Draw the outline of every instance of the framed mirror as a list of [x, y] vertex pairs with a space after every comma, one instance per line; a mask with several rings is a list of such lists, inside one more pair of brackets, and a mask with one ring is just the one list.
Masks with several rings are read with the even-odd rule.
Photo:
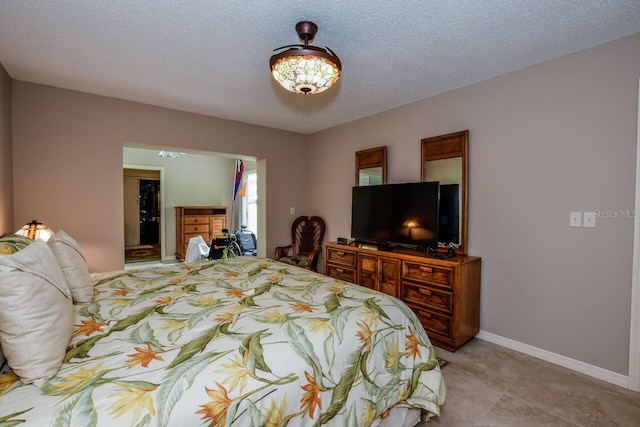
[[386, 156], [387, 150], [386, 146], [364, 150], [356, 152], [355, 165], [355, 185], [358, 186], [386, 184]]
[[467, 215], [468, 193], [468, 130], [459, 132], [427, 138], [421, 140], [421, 181], [438, 181], [440, 185], [440, 209], [438, 245], [438, 251], [444, 251], [451, 247], [457, 254], [466, 254], [467, 248]]

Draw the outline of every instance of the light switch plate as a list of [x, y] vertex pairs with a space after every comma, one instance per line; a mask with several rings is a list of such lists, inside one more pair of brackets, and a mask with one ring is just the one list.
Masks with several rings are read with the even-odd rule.
[[596, 226], [596, 217], [595, 212], [584, 212], [583, 215], [583, 226], [587, 228], [595, 228]]
[[578, 211], [571, 211], [570, 214], [570, 226], [573, 227], [581, 227], [582, 225], [582, 212]]

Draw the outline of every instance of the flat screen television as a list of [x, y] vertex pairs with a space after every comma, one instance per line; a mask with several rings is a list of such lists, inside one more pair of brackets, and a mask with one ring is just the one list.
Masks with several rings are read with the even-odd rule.
[[352, 212], [351, 237], [359, 241], [381, 244], [397, 244], [415, 247], [428, 247], [437, 248], [438, 242], [439, 182], [420, 182], [418, 183], [393, 184], [370, 186], [361, 186], [353, 187], [352, 196]]

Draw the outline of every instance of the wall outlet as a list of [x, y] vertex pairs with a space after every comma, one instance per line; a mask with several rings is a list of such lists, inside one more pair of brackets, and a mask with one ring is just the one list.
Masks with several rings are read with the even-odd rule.
[[596, 217], [595, 212], [584, 212], [583, 215], [583, 226], [587, 228], [595, 228], [596, 226]]
[[573, 227], [581, 227], [582, 225], [582, 212], [578, 211], [571, 211], [570, 214], [570, 226]]
[[295, 214], [295, 207], [290, 207], [290, 214], [293, 215]]

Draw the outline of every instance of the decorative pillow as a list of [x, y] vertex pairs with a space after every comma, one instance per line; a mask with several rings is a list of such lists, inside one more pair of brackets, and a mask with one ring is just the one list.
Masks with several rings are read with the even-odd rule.
[[0, 344], [7, 362], [15, 374], [25, 383], [32, 383], [39, 387], [48, 379], [56, 375], [63, 361], [67, 347], [72, 335], [74, 326], [74, 314], [71, 293], [63, 274], [51, 249], [43, 242], [38, 241], [31, 244], [24, 249], [12, 255], [0, 257]]
[[71, 290], [73, 301], [76, 303], [88, 303], [93, 301], [93, 284], [84, 258], [77, 242], [62, 230], [60, 230], [50, 238], [47, 244], [53, 251], [57, 259], [66, 280]]
[[15, 253], [24, 248], [35, 241], [26, 237], [10, 233], [4, 233], [0, 238], [0, 255], [6, 255]]

